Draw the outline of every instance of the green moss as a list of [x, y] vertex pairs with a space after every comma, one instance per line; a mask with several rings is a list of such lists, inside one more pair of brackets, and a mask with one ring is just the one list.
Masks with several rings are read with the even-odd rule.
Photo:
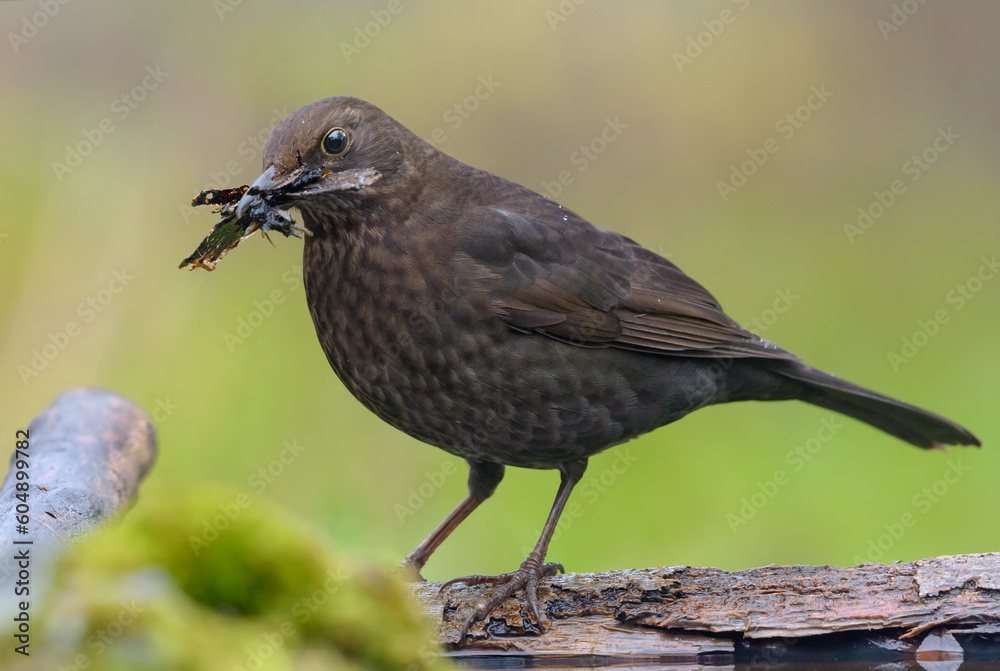
[[31, 665], [14, 668], [121, 669], [252, 669], [259, 671], [302, 669], [430, 669], [445, 666], [433, 652], [431, 625], [419, 616], [399, 578], [384, 570], [344, 562], [317, 534], [271, 506], [244, 494], [215, 491], [147, 504], [125, 516], [121, 524], [100, 531], [69, 550], [60, 562], [54, 590], [40, 617]]

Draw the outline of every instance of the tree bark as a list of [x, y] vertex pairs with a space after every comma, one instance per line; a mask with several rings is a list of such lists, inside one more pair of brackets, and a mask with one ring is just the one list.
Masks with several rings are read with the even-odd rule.
[[[0, 491], [0, 594], [11, 595], [22, 570], [27, 571], [29, 594], [34, 601], [46, 586], [51, 564], [73, 538], [89, 531], [122, 509], [135, 497], [139, 484], [153, 462], [156, 452], [155, 432], [149, 417], [127, 398], [103, 389], [77, 388], [64, 392], [33, 420], [27, 430], [28, 450], [16, 450], [11, 457], [11, 467]], [[3, 622], [14, 604], [9, 597], [0, 600], [0, 617]], [[23, 433], [9, 438], [10, 444], [25, 437]], [[15, 559], [26, 552], [29, 559]]]
[[454, 585], [440, 592], [440, 582], [416, 585], [415, 594], [438, 624], [439, 641], [457, 656], [491, 654], [597, 658], [604, 662], [646, 658], [698, 661], [713, 656], [782, 649], [800, 652], [817, 646], [869, 645], [897, 655], [937, 655], [940, 660], [962, 655], [962, 637], [997, 640], [1000, 620], [1000, 553], [938, 557], [900, 565], [864, 564], [852, 567], [774, 566], [734, 572], [708, 568], [669, 567], [557, 576], [544, 581], [539, 596], [541, 610], [549, 616], [545, 635], [538, 636], [517, 599], [511, 599], [491, 616], [486, 628], [475, 626], [460, 651], [457, 637], [464, 621], [491, 588]]

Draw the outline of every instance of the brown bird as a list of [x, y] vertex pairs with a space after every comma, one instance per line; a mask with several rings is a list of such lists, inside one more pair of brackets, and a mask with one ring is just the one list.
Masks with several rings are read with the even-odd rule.
[[543, 563], [556, 523], [590, 456], [712, 404], [748, 400], [801, 400], [848, 415], [922, 448], [981, 444], [972, 433], [947, 419], [815, 370], [787, 351], [741, 328], [710, 293], [669, 261], [623, 236], [596, 226], [540, 194], [446, 156], [370, 103], [350, 97], [333, 97], [307, 104], [281, 121], [265, 141], [264, 171], [235, 207], [235, 214], [267, 225], [290, 220], [282, 208], [297, 206], [311, 235], [305, 240], [303, 271], [308, 304], [322, 348], [337, 375], [358, 400], [385, 421], [412, 436], [469, 462], [469, 494], [404, 562], [418, 571], [437, 547], [500, 483], [506, 466], [560, 470], [561, 484], [538, 543], [516, 571], [494, 577], [470, 576], [448, 582], [492, 583], [499, 587], [468, 618], [462, 634], [520, 589], [540, 629], [536, 592], [540, 579], [562, 567]]

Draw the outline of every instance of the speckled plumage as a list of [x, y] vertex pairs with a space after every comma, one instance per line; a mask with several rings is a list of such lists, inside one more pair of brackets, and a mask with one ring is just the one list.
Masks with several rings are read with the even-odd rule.
[[[336, 373], [356, 398], [388, 423], [417, 438], [466, 459], [470, 465], [470, 496], [408, 559], [418, 569], [433, 550], [501, 481], [504, 466], [560, 469], [564, 480], [541, 541], [520, 571], [500, 577], [497, 600], [524, 586], [531, 606], [551, 531], [566, 499], [593, 454], [678, 419], [702, 406], [728, 401], [799, 399], [849, 414], [921, 447], [979, 443], [969, 431], [943, 418], [817, 371], [786, 351], [748, 332], [726, 316], [713, 296], [668, 261], [620, 235], [597, 227], [542, 195], [446, 156], [369, 103], [347, 97], [319, 100], [292, 113], [273, 130], [266, 143], [260, 189], [300, 209], [307, 229], [303, 269], [308, 303], [323, 350]], [[375, 169], [380, 178], [362, 188], [325, 187], [321, 181], [299, 191], [281, 192], [281, 178], [303, 170], [338, 175]], [[334, 143], [336, 156], [326, 150], [333, 129], [342, 129], [350, 148]], [[484, 618], [496, 599], [479, 608], [469, 623]], [[240, 206], [255, 204], [252, 187]]]
[[[408, 434], [467, 459], [522, 467], [557, 468], [566, 460], [583, 458], [668, 422], [708, 402], [718, 391], [718, 381], [690, 374], [699, 363], [677, 358], [663, 360], [676, 374], [649, 367], [650, 355], [606, 347], [588, 348], [584, 357], [577, 345], [516, 330], [501, 317], [485, 267], [462, 252], [461, 217], [448, 227], [420, 213], [426, 211], [419, 199], [412, 205], [418, 214], [401, 214], [384, 227], [370, 222], [362, 235], [351, 228], [313, 224], [323, 215], [303, 207], [305, 223], [315, 233], [306, 243], [303, 267], [309, 307], [329, 362], [351, 392], [373, 412]], [[489, 178], [455, 162], [468, 177]]]

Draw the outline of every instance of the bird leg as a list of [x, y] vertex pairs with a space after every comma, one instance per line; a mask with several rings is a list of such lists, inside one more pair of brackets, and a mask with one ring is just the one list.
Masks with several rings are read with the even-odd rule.
[[423, 581], [420, 571], [436, 548], [481, 504], [484, 499], [470, 493], [445, 519], [442, 523], [429, 534], [425, 540], [421, 543], [400, 563], [399, 568], [408, 571], [414, 572], [418, 581]]
[[544, 630], [538, 607], [537, 592], [540, 580], [563, 571], [562, 565], [557, 563], [544, 563], [548, 548], [561, 514], [575, 485], [583, 475], [587, 461], [566, 464], [561, 471], [561, 482], [553, 505], [537, 543], [517, 571], [494, 576], [471, 575], [450, 580], [442, 585], [442, 590], [455, 583], [461, 582], [467, 585], [490, 584], [499, 586], [496, 591], [478, 605], [462, 627], [458, 645], [464, 644], [470, 628], [476, 623], [484, 620], [498, 607], [519, 590], [523, 590], [528, 607], [539, 631]]
[[502, 464], [469, 460], [468, 484], [469, 494], [422, 543], [401, 562], [399, 568], [415, 574], [416, 580], [423, 581], [420, 571], [436, 548], [484, 501], [492, 495], [503, 478], [505, 469]]

